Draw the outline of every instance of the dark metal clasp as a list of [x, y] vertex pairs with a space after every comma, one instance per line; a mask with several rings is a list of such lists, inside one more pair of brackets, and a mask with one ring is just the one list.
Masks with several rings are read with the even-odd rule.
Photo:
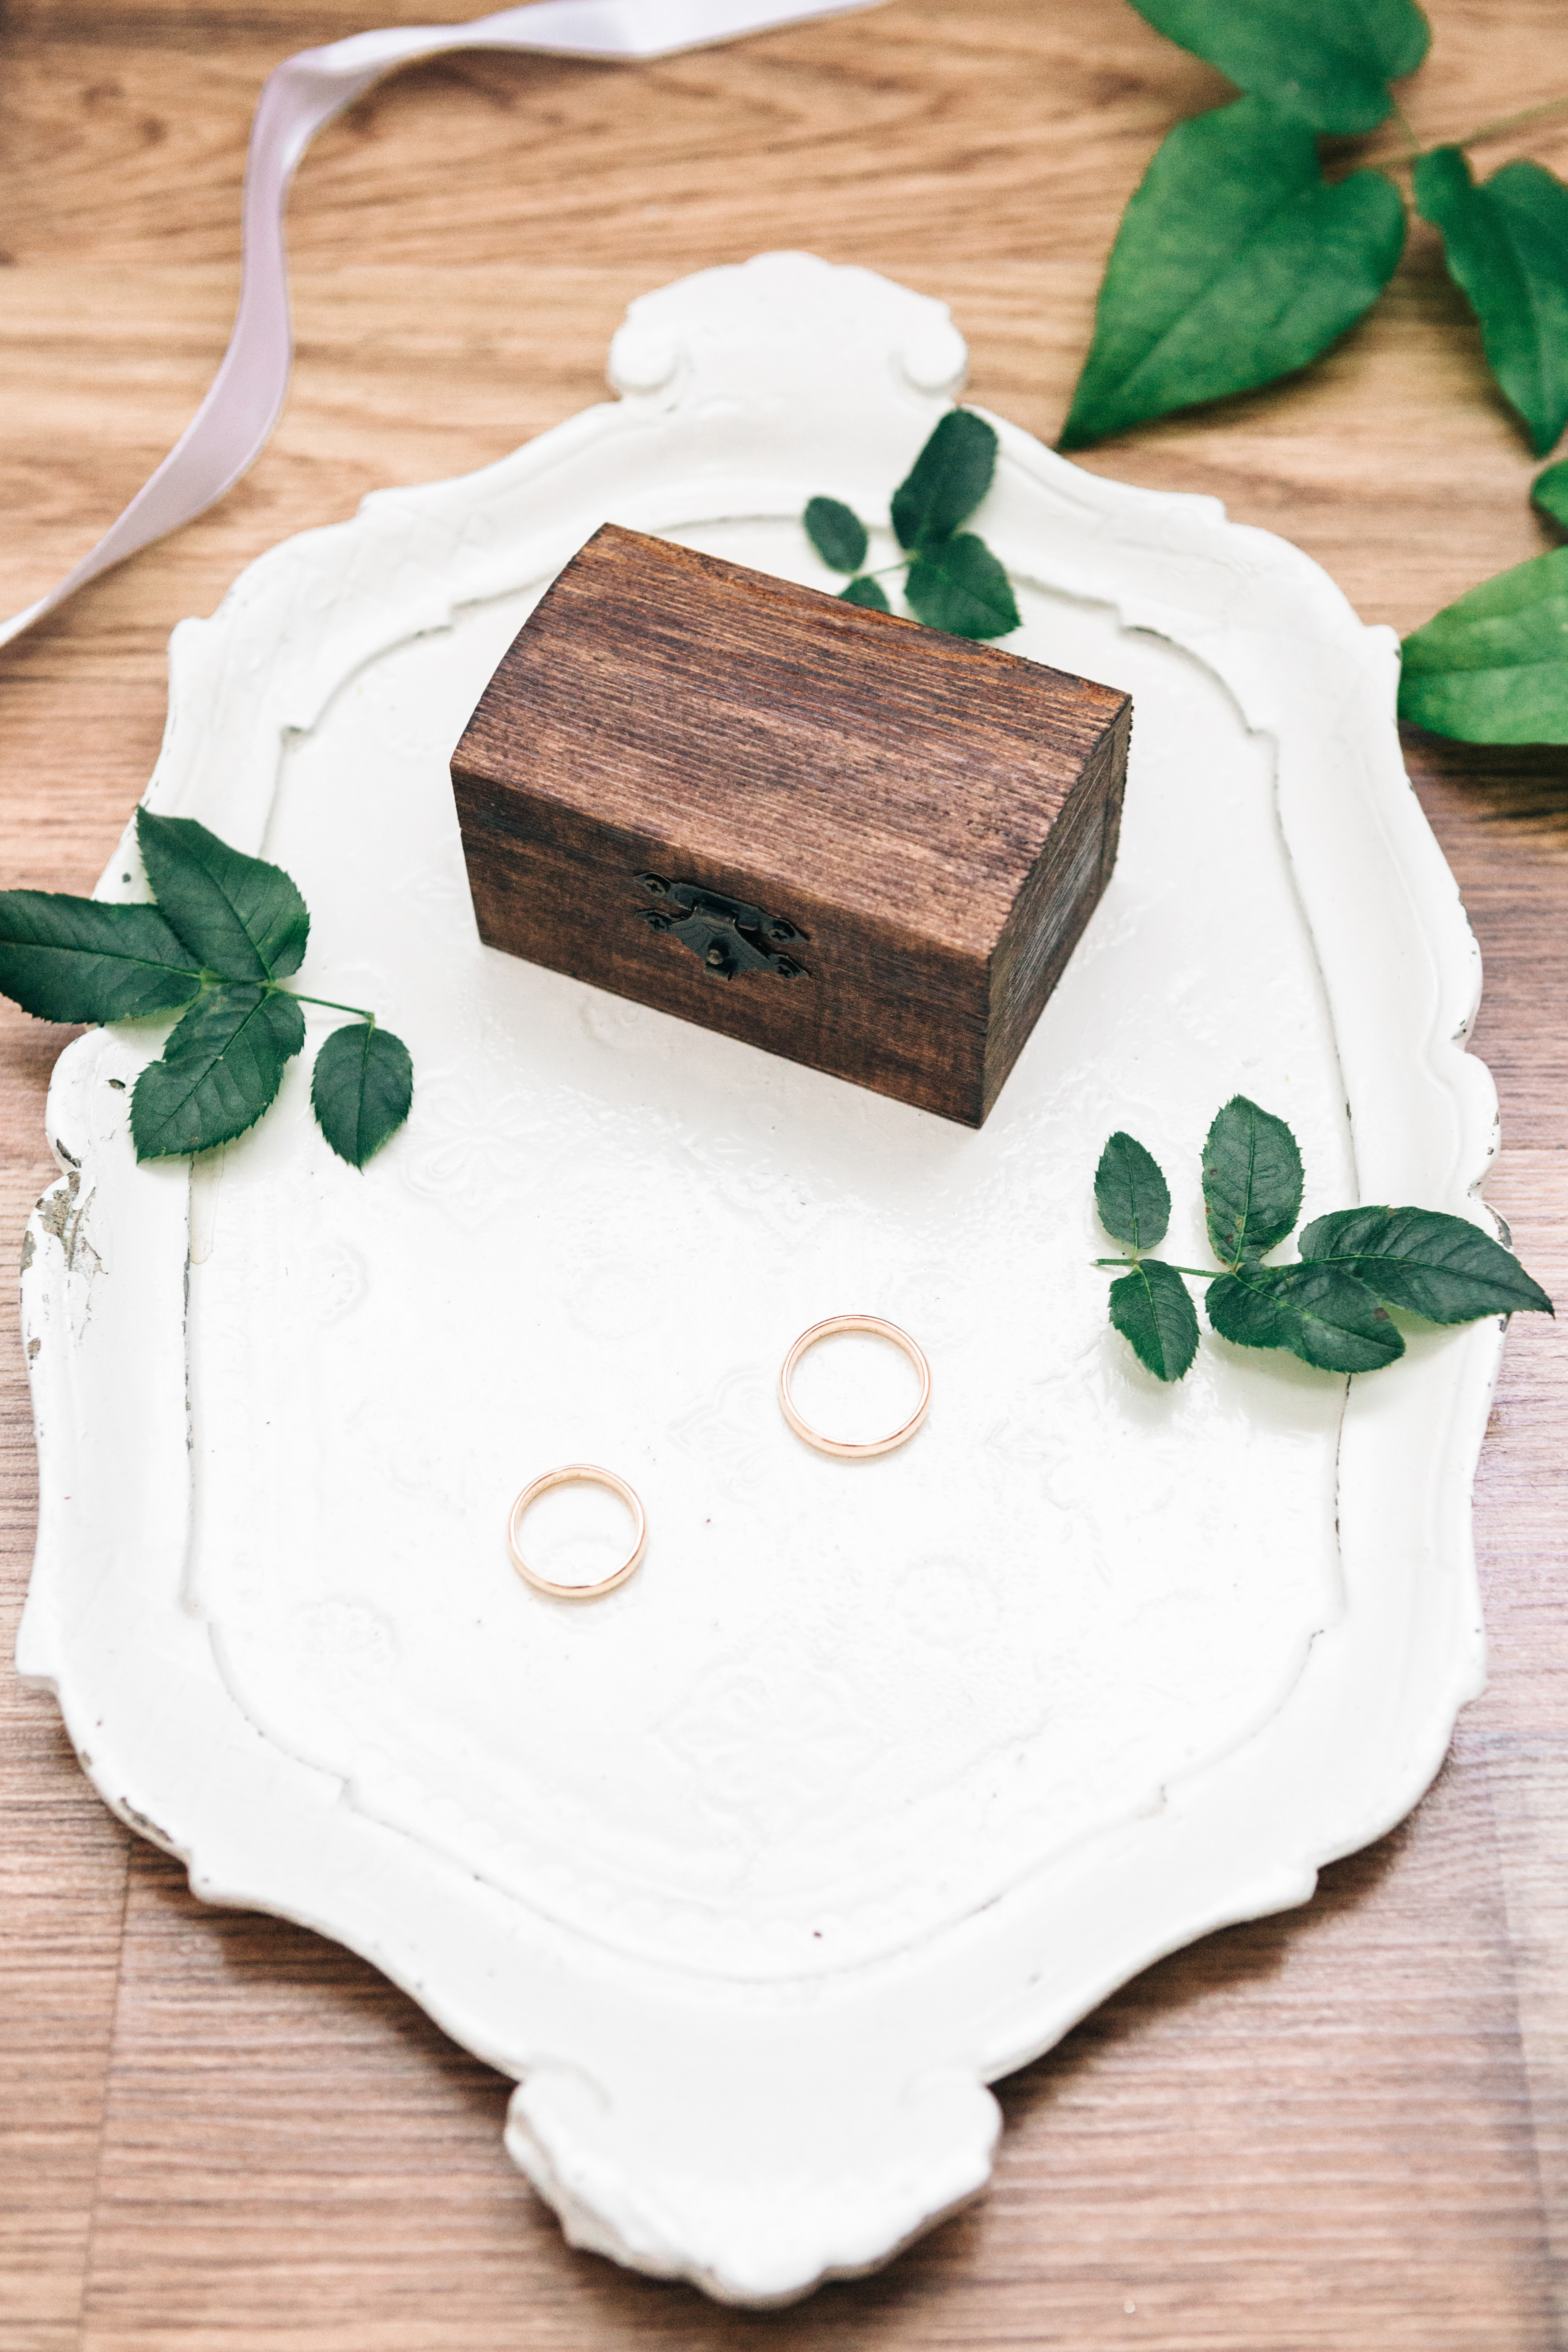
[[659, 904], [633, 909], [635, 918], [655, 931], [674, 936], [695, 953], [709, 971], [727, 980], [745, 971], [769, 971], [784, 980], [811, 976], [793, 954], [781, 951], [803, 940], [806, 935], [786, 919], [696, 884], [643, 873], [637, 878]]

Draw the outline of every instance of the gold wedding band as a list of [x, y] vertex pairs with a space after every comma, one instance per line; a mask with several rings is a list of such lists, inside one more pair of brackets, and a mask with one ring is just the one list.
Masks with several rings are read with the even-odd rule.
[[[615, 1474], [593, 1465], [574, 1464], [553, 1470], [531, 1482], [517, 1496], [509, 1517], [508, 1535], [511, 1560], [521, 1577], [537, 1591], [551, 1597], [578, 1601], [604, 1596], [629, 1580], [642, 1561], [647, 1544], [647, 1521], [641, 1501], [628, 1484]], [[568, 1484], [595, 1485], [609, 1490], [626, 1505], [634, 1519], [634, 1544], [628, 1555], [609, 1576], [589, 1584], [561, 1583], [545, 1578], [527, 1561], [520, 1547], [520, 1532], [526, 1512], [547, 1492]]]
[[[895, 1450], [911, 1438], [925, 1419], [931, 1401], [931, 1381], [929, 1361], [917, 1343], [900, 1328], [879, 1317], [861, 1314], [847, 1314], [831, 1318], [808, 1328], [795, 1343], [785, 1360], [780, 1375], [779, 1396], [784, 1415], [795, 1433], [815, 1449], [841, 1458], [868, 1459]], [[921, 1387], [914, 1412], [901, 1426], [883, 1438], [863, 1442], [833, 1439], [813, 1429], [798, 1413], [789, 1391], [792, 1376], [805, 1353], [820, 1341], [839, 1332], [868, 1332], [887, 1339], [901, 1350], [916, 1370]]]

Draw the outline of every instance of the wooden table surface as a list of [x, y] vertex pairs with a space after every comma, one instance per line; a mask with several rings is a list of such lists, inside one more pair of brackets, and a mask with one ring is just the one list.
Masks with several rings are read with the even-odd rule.
[[[1331, 1871], [1305, 1910], [1220, 1935], [1147, 1973], [1001, 2093], [1008, 2121], [991, 2193], [890, 2267], [779, 2315], [737, 2315], [574, 2252], [501, 2153], [505, 2086], [359, 1962], [301, 1930], [195, 1904], [174, 1863], [121, 1831], [79, 1774], [49, 1698], [17, 1685], [8, 1658], [27, 1572], [35, 1501], [31, 1429], [16, 1327], [0, 1334], [4, 1654], [0, 1712], [0, 2352], [618, 2352], [634, 2345], [892, 2352], [1142, 2346], [1166, 2352], [1542, 2352], [1563, 2343], [1568, 2211], [1568, 1679], [1563, 1674], [1564, 1339], [1533, 1317], [1514, 1327], [1476, 1497], [1492, 1672], [1432, 1793], [1402, 1831]], [[384, 84], [319, 141], [291, 205], [299, 359], [288, 414], [261, 463], [212, 515], [98, 584], [0, 659], [0, 880], [89, 888], [149, 774], [163, 719], [165, 635], [282, 534], [348, 516], [368, 488], [472, 468], [600, 396], [605, 347], [628, 298], [689, 271], [785, 245], [868, 265], [951, 301], [973, 352], [973, 396], [1050, 439], [1061, 423], [1117, 214], [1164, 130], [1224, 87], [1115, 0], [895, 0], [879, 12], [633, 70], [466, 55]], [[12, 0], [0, 16], [1, 612], [23, 605], [83, 551], [177, 435], [216, 369], [237, 293], [238, 201], [247, 117], [266, 69], [286, 52], [380, 21], [458, 16], [450, 1]], [[1136, 483], [1209, 491], [1318, 557], [1367, 619], [1407, 629], [1468, 586], [1546, 543], [1525, 502], [1531, 463], [1489, 385], [1468, 317], [1420, 230], [1383, 307], [1298, 383], [1126, 436], [1085, 461]], [[1498, 1076], [1506, 1148], [1489, 1191], [1533, 1272], [1568, 1297], [1564, 978], [1568, 976], [1568, 763], [1561, 752], [1479, 752], [1413, 737], [1409, 766], [1481, 938], [1488, 992], [1473, 1044]], [[1431, 0], [1436, 54], [1408, 100], [1423, 139], [1449, 136], [1568, 87], [1563, 0]], [[0, 1006], [0, 1213], [8, 1254], [51, 1171], [41, 1106], [61, 1035]], [[1529, 149], [1568, 173], [1568, 116]]]

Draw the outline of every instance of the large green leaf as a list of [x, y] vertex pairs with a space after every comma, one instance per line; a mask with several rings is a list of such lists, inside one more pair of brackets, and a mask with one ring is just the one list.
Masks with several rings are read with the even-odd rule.
[[1101, 1223], [1111, 1237], [1135, 1251], [1157, 1246], [1167, 1232], [1171, 1204], [1168, 1187], [1157, 1162], [1142, 1145], [1122, 1130], [1107, 1139], [1095, 1176], [1095, 1202]]
[[183, 942], [210, 972], [234, 982], [281, 977], [298, 970], [305, 952], [310, 921], [303, 899], [290, 878], [277, 866], [237, 852], [195, 820], [159, 817], [142, 808], [137, 814], [138, 845], [159, 909]]
[[130, 1021], [187, 1004], [201, 988], [200, 970], [156, 908], [142, 904], [114, 904], [60, 894], [20, 890], [0, 893], [0, 992], [39, 1018], [62, 1022]]
[[1505, 744], [1568, 742], [1568, 551], [1565, 546], [1520, 564], [1470, 591], [1404, 641], [1398, 710], [1402, 719], [1440, 734], [1466, 741]]
[[1217, 1113], [1204, 1144], [1202, 1177], [1210, 1240], [1216, 1256], [1228, 1265], [1260, 1256], [1289, 1236], [1300, 1214], [1303, 1179], [1300, 1151], [1289, 1125], [1237, 1095]]
[[947, 413], [938, 423], [891, 501], [891, 519], [900, 545], [909, 551], [951, 537], [974, 510], [988, 491], [994, 474], [997, 446], [995, 431], [973, 412], [959, 407]]
[[1112, 1326], [1127, 1339], [1142, 1362], [1162, 1381], [1170, 1381], [1183, 1377], [1194, 1359], [1199, 1338], [1195, 1309], [1182, 1276], [1171, 1266], [1155, 1259], [1143, 1259], [1133, 1270], [1111, 1283], [1110, 1294], [1110, 1316]]
[[831, 568], [846, 573], [857, 573], [865, 561], [868, 544], [868, 534], [854, 510], [841, 501], [820, 496], [809, 499], [804, 513], [805, 528], [818, 555]]
[[331, 1149], [353, 1166], [360, 1169], [405, 1120], [412, 1102], [413, 1078], [411, 1059], [403, 1042], [387, 1031], [366, 1022], [348, 1024], [332, 1032], [317, 1055], [312, 1076], [311, 1101], [318, 1122]]
[[1205, 1294], [1205, 1307], [1213, 1328], [1223, 1338], [1248, 1347], [1287, 1349], [1315, 1368], [1343, 1373], [1376, 1370], [1403, 1355], [1404, 1339], [1373, 1293], [1352, 1273], [1330, 1263], [1268, 1268], [1253, 1263], [1215, 1279]]
[[1448, 270], [1476, 311], [1489, 363], [1504, 394], [1525, 424], [1538, 456], [1552, 449], [1568, 421], [1568, 187], [1542, 164], [1525, 160], [1512, 161], [1478, 186], [1463, 152], [1448, 145], [1415, 158], [1414, 186], [1419, 211], [1442, 235]]
[[138, 1078], [132, 1099], [132, 1130], [140, 1160], [199, 1151], [244, 1133], [275, 1099], [287, 1063], [304, 1044], [304, 1018], [299, 1001], [289, 993], [241, 983], [210, 989], [176, 1026], [166, 1044], [163, 1058], [150, 1063]]
[[1164, 141], [1126, 209], [1100, 290], [1092, 342], [1060, 442], [1068, 449], [1174, 410], [1263, 384], [1307, 364], [1359, 319], [1380, 293], [1399, 260], [1405, 236], [1405, 211], [1394, 184], [1376, 171], [1357, 172], [1332, 187], [1323, 182], [1311, 130], [1262, 100], [1249, 99], [1181, 124]]
[[1207, 60], [1245, 91], [1272, 101], [1322, 132], [1352, 133], [1370, 130], [1385, 120], [1393, 105], [1387, 84], [1416, 70], [1426, 56], [1430, 36], [1426, 17], [1411, 0], [1133, 0], [1141, 15], [1166, 37]]
[[928, 541], [910, 562], [905, 583], [905, 596], [912, 611], [925, 625], [973, 640], [985, 640], [1006, 635], [1021, 624], [1009, 577], [1001, 562], [977, 535], [965, 533], [939, 541]]
[[1379, 1298], [1439, 1324], [1462, 1324], [1486, 1316], [1531, 1310], [1553, 1313], [1552, 1300], [1509, 1250], [1464, 1218], [1420, 1209], [1374, 1206], [1332, 1213], [1318, 1219], [1301, 1232], [1299, 1245], [1301, 1259], [1331, 1262], [1355, 1274]]

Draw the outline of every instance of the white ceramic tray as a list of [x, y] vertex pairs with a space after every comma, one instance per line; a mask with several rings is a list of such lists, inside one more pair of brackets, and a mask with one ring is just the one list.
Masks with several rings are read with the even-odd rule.
[[[1364, 1197], [1469, 1213], [1495, 1138], [1492, 1086], [1462, 1048], [1479, 968], [1455, 889], [1403, 774], [1394, 729], [1395, 651], [1302, 555], [1201, 499], [1148, 494], [1080, 472], [1011, 426], [981, 525], [1021, 584], [1020, 650], [1131, 688], [1137, 711], [1121, 855], [1110, 888], [985, 1129], [978, 1135], [479, 948], [447, 781], [448, 753], [489, 671], [547, 581], [606, 517], [828, 588], [796, 520], [817, 490], [879, 516], [965, 362], [945, 310], [868, 274], [787, 255], [707, 273], [637, 303], [611, 356], [621, 395], [467, 480], [374, 496], [353, 523], [295, 539], [250, 567], [216, 615], [174, 634], [168, 737], [147, 797], [286, 866], [314, 916], [305, 987], [375, 1008], [412, 1047], [418, 1087], [409, 1126], [363, 1175], [332, 1159], [308, 1117], [306, 1055], [261, 1129], [196, 1169], [132, 1164], [126, 1107], [147, 1032], [93, 1032], [61, 1056], [47, 1114], [64, 1173], [35, 1217], [23, 1289], [41, 1452], [42, 1529], [19, 1662], [56, 1692], [85, 1768], [120, 1817], [184, 1858], [200, 1895], [297, 1918], [366, 1955], [470, 2049], [517, 2078], [508, 2144], [580, 2244], [756, 2305], [876, 2263], [984, 2183], [998, 2117], [986, 2084], [1042, 2051], [1131, 1972], [1211, 1927], [1306, 1900], [1320, 1864], [1379, 1835], [1421, 1794], [1483, 1669], [1468, 1498], [1501, 1339], [1496, 1323], [1415, 1339], [1398, 1366], [1352, 1386], [1206, 1339], [1188, 1381], [1163, 1391], [1109, 1331], [1090, 1178], [1105, 1134], [1125, 1124], [1163, 1158], [1178, 1200], [1171, 1254], [1199, 1251], [1197, 1153], [1212, 1111], [1237, 1088], [1288, 1117], [1304, 1143], [1309, 1214]], [[935, 1408], [907, 1451], [853, 1466], [807, 1453], [782, 1424], [772, 1383], [788, 1342], [818, 1317], [864, 1307], [902, 1322], [933, 1358]], [[507, 1563], [507, 1506], [537, 1471], [583, 1458], [608, 1463], [643, 1492], [653, 1534], [639, 1578], [589, 1609], [533, 1596]], [[135, 896], [126, 856], [101, 887]]]

